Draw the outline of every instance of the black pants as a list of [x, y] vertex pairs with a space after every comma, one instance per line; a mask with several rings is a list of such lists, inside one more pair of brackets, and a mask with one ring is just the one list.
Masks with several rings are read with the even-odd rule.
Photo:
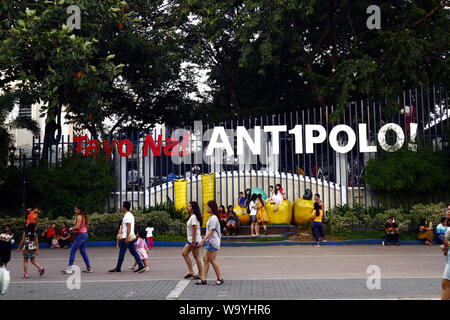
[[11, 243], [9, 242], [0, 241], [0, 266], [6, 266], [6, 264], [10, 261], [11, 253]]
[[396, 244], [399, 240], [399, 234], [397, 233], [393, 233], [395, 234], [387, 234], [386, 237], [387, 242], [390, 242], [395, 241]]
[[64, 248], [64, 247], [69, 245], [69, 239], [64, 240], [60, 239], [61, 240], [58, 240], [60, 247], [60, 248]]

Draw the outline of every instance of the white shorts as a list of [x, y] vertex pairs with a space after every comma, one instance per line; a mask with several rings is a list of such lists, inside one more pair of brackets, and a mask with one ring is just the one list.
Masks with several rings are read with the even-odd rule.
[[449, 250], [446, 257], [446, 264], [444, 272], [443, 279], [449, 280], [450, 282], [450, 250]]

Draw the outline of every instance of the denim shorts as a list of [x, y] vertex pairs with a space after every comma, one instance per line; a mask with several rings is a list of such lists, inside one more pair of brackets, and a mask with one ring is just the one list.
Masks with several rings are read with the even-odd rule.
[[[191, 244], [192, 243], [187, 241], [186, 244], [187, 245], [189, 245], [190, 247]], [[198, 247], [198, 242], [195, 242], [195, 247]]]
[[250, 215], [250, 221], [252, 222], [256, 222], [257, 220], [257, 219], [256, 215]]
[[450, 249], [447, 253], [446, 260], [446, 264], [444, 273], [443, 278], [444, 279], [449, 280], [450, 282]]
[[208, 242], [206, 242], [205, 249], [210, 252], [215, 252], [219, 250], [213, 246]]

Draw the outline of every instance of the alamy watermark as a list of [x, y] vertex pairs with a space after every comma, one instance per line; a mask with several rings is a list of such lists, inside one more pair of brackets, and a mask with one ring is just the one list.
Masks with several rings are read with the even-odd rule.
[[374, 290], [375, 289], [380, 290], [381, 288], [381, 270], [379, 266], [375, 265], [369, 265], [367, 269], [367, 274], [371, 274], [370, 275], [367, 280], [366, 284], [368, 289], [370, 290]]
[[66, 22], [67, 26], [70, 30], [79, 29], [81, 29], [81, 9], [76, 5], [69, 5], [71, 6], [67, 7], [66, 12], [67, 14], [71, 14], [68, 18]]
[[79, 266], [75, 265], [74, 264], [71, 268], [72, 272], [66, 281], [66, 285], [68, 290], [80, 290], [81, 288], [81, 270]]

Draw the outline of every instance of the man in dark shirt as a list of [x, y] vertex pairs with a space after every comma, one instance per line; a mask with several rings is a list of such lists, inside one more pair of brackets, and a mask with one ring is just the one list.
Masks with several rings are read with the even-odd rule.
[[390, 245], [392, 241], [395, 241], [395, 245], [399, 246], [399, 229], [397, 224], [393, 222], [393, 218], [391, 217], [389, 217], [388, 222], [385, 226], [385, 230], [386, 234], [387, 245]]

